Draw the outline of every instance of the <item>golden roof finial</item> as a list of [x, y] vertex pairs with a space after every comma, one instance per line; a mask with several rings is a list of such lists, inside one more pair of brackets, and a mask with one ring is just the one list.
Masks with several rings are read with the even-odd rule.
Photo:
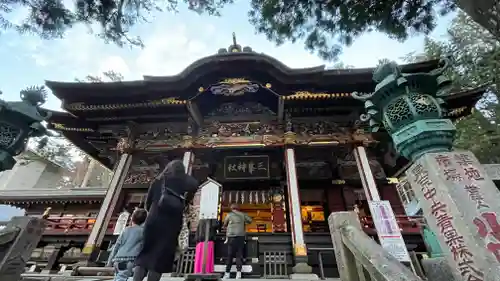
[[235, 32], [232, 33], [233, 41], [233, 45], [236, 46], [237, 44], [237, 42]]

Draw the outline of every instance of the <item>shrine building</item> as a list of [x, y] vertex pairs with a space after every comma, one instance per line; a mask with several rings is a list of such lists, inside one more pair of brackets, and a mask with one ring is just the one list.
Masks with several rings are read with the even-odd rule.
[[[283, 253], [288, 273], [298, 260], [307, 262], [316, 274], [321, 274], [318, 253], [322, 249], [332, 249], [332, 244], [326, 219], [331, 212], [351, 210], [358, 204], [366, 215], [362, 221], [366, 233], [377, 239], [367, 202], [371, 200], [390, 200], [408, 250], [418, 253], [426, 253], [417, 217], [407, 217], [392, 177], [408, 163], [395, 153], [390, 136], [384, 131], [368, 134], [367, 125], [357, 121], [364, 110], [363, 103], [351, 97], [351, 92], [374, 92], [373, 68], [353, 69], [327, 69], [323, 66], [294, 69], [272, 57], [234, 43], [226, 49], [220, 49], [217, 54], [197, 60], [176, 76], [146, 76], [138, 81], [92, 83], [47, 81], [46, 85], [61, 102], [65, 112], [52, 112], [48, 128], [59, 132], [91, 157], [115, 172], [107, 191], [87, 189], [37, 198], [0, 198], [0, 202], [24, 207], [31, 215], [52, 206], [49, 228], [41, 241], [56, 248], [77, 248], [93, 254], [95, 260], [116, 238], [112, 230], [119, 214], [125, 210], [131, 211], [143, 204], [151, 180], [159, 171], [161, 164], [174, 159], [182, 159], [190, 172], [201, 184], [209, 178], [221, 184], [219, 218], [223, 219], [232, 203], [238, 203], [254, 220], [247, 227], [247, 274], [262, 276], [267, 254], [276, 252]], [[469, 114], [485, 89], [479, 88], [465, 91], [456, 91], [443, 97], [448, 117], [455, 120]], [[440, 66], [438, 59], [401, 66], [404, 73], [428, 72]], [[326, 277], [338, 277], [334, 256], [331, 252], [323, 257], [320, 263]], [[216, 243], [216, 265], [225, 255], [222, 231]], [[189, 223], [192, 231], [196, 230], [197, 220]]]

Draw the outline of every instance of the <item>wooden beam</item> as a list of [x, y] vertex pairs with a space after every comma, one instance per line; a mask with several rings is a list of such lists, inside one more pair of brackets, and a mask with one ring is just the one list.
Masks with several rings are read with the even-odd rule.
[[195, 122], [199, 127], [202, 127], [203, 123], [203, 118], [199, 109], [197, 105], [191, 101], [188, 101], [186, 105], [189, 112], [191, 116]]

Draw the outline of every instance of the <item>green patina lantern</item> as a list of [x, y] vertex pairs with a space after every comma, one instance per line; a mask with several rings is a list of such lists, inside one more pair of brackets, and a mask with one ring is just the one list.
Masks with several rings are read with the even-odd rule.
[[[440, 61], [440, 67], [427, 73], [403, 73], [398, 65], [393, 62], [381, 65], [374, 70], [373, 80], [378, 83], [373, 93], [365, 94], [352, 93], [353, 98], [364, 101], [366, 112], [359, 118], [364, 122], [369, 122], [372, 132], [376, 132], [383, 126], [392, 138], [397, 151], [406, 158], [414, 161], [426, 153], [451, 151], [456, 129], [452, 122], [445, 115], [445, 110], [442, 106], [444, 101], [441, 97], [449, 93], [451, 86], [451, 80], [442, 75], [449, 65], [449, 60], [444, 59]], [[424, 225], [422, 230], [423, 237], [432, 257], [441, 257], [443, 254], [434, 232]]]
[[431, 258], [436, 258], [443, 257], [444, 255], [443, 251], [440, 245], [435, 233], [425, 224], [423, 224], [422, 227], [422, 235], [426, 246]]
[[450, 62], [445, 59], [440, 62], [440, 67], [427, 73], [403, 73], [398, 65], [394, 62], [381, 65], [375, 69], [373, 79], [378, 83], [373, 93], [365, 94], [353, 93], [353, 98], [364, 101], [366, 112], [359, 118], [364, 122], [369, 122], [372, 132], [377, 132], [382, 125], [392, 137], [396, 150], [406, 158], [413, 160], [428, 152], [442, 152], [451, 150], [456, 129], [450, 120], [445, 118], [445, 113], [442, 105], [444, 101], [439, 97], [448, 94], [452, 82], [443, 75]]
[[29, 138], [34, 137], [40, 137], [50, 135], [46, 128], [41, 124], [51, 116], [51, 113], [39, 107], [45, 102], [46, 94], [44, 87], [31, 87], [20, 92], [21, 101], [17, 102], [7, 102], [0, 99], [0, 171], [11, 170], [16, 163], [14, 156], [16, 156], [23, 152], [26, 148]]

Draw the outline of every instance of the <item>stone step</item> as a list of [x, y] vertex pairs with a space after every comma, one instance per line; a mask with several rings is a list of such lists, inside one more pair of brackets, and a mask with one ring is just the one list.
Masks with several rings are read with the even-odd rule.
[[[27, 277], [22, 277], [21, 281], [25, 280], [26, 281], [69, 281], [113, 281], [112, 277], [97, 276], [93, 277], [76, 276], [46, 275], [42, 275], [37, 277], [33, 276]], [[165, 276], [161, 278], [161, 281], [183, 281], [186, 280], [182, 277], [175, 277]], [[258, 279], [254, 278], [244, 278], [241, 280], [248, 281], [264, 281], [262, 280], [271, 281], [282, 281], [288, 279], [266, 279], [262, 278]], [[290, 280], [299, 281], [314, 281], [311, 279], [305, 279], [295, 278]], [[337, 278], [326, 278], [325, 281], [341, 281], [341, 279]], [[131, 277], [128, 281], [132, 281]], [[236, 280], [234, 279], [228, 279], [231, 280]], [[318, 280], [317, 278], [313, 280]]]

